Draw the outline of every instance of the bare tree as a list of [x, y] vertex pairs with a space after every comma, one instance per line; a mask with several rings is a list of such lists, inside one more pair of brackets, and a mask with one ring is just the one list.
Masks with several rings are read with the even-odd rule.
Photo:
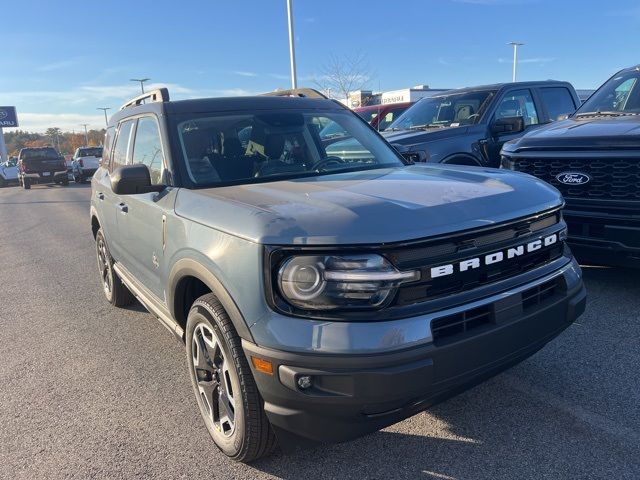
[[360, 52], [355, 54], [340, 56], [332, 54], [329, 58], [328, 62], [321, 68], [321, 76], [314, 79], [314, 83], [328, 96], [343, 98], [348, 98], [350, 93], [364, 88], [370, 80], [370, 67], [366, 56]]

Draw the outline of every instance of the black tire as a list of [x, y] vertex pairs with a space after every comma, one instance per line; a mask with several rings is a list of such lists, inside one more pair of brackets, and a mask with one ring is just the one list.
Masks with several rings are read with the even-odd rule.
[[110, 254], [108, 248], [102, 229], [100, 228], [96, 235], [96, 250], [98, 265], [98, 270], [106, 299], [113, 305], [117, 307], [123, 307], [131, 304], [135, 300], [134, 296], [124, 284], [113, 269], [113, 259]]
[[67, 186], [69, 185], [69, 181], [68, 177], [66, 178], [61, 181], [61, 185], [66, 186]]
[[[240, 338], [226, 312], [213, 293], [197, 298], [189, 311], [186, 328], [186, 347], [189, 373], [198, 405], [205, 424], [216, 446], [226, 455], [235, 461], [250, 462], [271, 453], [276, 448], [276, 439], [270, 424], [264, 412], [263, 401], [259, 393], [250, 368], [241, 346]], [[230, 424], [230, 415], [224, 416], [222, 412], [230, 412], [229, 408], [223, 405], [232, 405], [233, 425]], [[220, 359], [209, 344], [205, 344], [210, 337], [214, 342]], [[217, 414], [219, 418], [218, 425], [215, 420]]]
[[0, 188], [2, 188], [6, 186], [6, 182], [4, 178], [5, 177], [0, 177]]
[[23, 178], [22, 182], [24, 190], [29, 190], [31, 187], [30, 181], [28, 179], [24, 178]]
[[480, 167], [483, 165], [477, 160], [469, 156], [463, 155], [456, 155], [446, 159], [441, 163], [451, 165], [474, 166]]

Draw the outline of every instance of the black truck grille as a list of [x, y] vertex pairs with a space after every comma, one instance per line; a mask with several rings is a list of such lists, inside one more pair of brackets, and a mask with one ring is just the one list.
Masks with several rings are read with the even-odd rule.
[[[514, 169], [537, 177], [549, 183], [560, 190], [564, 197], [571, 198], [621, 200], [640, 200], [640, 158], [619, 158], [615, 157], [591, 158], [528, 158], [514, 158]], [[574, 172], [586, 174], [591, 177], [590, 182], [580, 185], [566, 185], [558, 181], [556, 177], [564, 172]]]
[[[395, 306], [405, 306], [463, 292], [522, 274], [546, 264], [558, 258], [563, 254], [564, 242], [559, 236], [564, 225], [557, 210], [538, 216], [528, 218], [506, 225], [498, 226], [479, 232], [465, 234], [439, 242], [433, 242], [386, 252], [386, 255], [400, 270], [420, 268], [422, 280], [400, 287], [394, 302]], [[554, 233], [558, 235], [558, 241], [551, 245], [511, 258], [506, 257], [501, 261], [489, 265], [483, 264], [477, 267], [435, 278], [431, 278], [431, 268], [443, 265], [456, 265], [462, 261], [500, 251], [506, 252], [510, 247], [519, 246]]]

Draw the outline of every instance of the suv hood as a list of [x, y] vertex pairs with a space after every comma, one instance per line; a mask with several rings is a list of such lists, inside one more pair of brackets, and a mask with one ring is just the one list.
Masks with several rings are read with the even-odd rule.
[[532, 149], [563, 149], [574, 150], [625, 148], [640, 148], [640, 116], [603, 117], [570, 118], [566, 120], [555, 122], [547, 126], [536, 129], [516, 141], [505, 144], [505, 152]]
[[559, 192], [544, 182], [516, 172], [468, 167], [414, 165], [405, 167], [338, 174], [265, 183], [195, 190], [179, 189], [175, 206], [177, 215], [258, 243], [287, 245], [296, 244], [328, 245], [371, 244], [406, 241], [486, 226], [543, 211], [560, 205], [562, 201]]

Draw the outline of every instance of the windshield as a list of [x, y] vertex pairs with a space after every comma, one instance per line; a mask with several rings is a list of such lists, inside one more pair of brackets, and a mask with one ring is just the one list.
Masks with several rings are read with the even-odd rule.
[[97, 157], [102, 157], [102, 147], [97, 147], [93, 148], [83, 148], [79, 149], [78, 156], [79, 157], [86, 157], [90, 156]]
[[633, 69], [634, 70], [621, 72], [610, 79], [578, 109], [577, 115], [583, 114], [604, 112], [626, 113], [640, 113], [640, 88], [638, 85], [640, 77], [640, 71]]
[[486, 108], [489, 98], [495, 94], [495, 90], [484, 90], [436, 96], [422, 99], [407, 110], [389, 126], [388, 130], [400, 130], [424, 127], [440, 127], [468, 125], [477, 123]]
[[[402, 158], [351, 112], [341, 111], [316, 112], [310, 113], [287, 110], [233, 115], [207, 115], [179, 116], [176, 125], [180, 141], [180, 148], [188, 176], [195, 187], [235, 184], [244, 184], [342, 172], [403, 166]], [[343, 131], [344, 135], [334, 138], [323, 138], [321, 132], [328, 128]], [[348, 142], [350, 148], [340, 148], [344, 142]]]
[[21, 158], [25, 160], [34, 159], [45, 159], [58, 158], [59, 156], [55, 149], [50, 147], [43, 147], [45, 148], [25, 149], [21, 150]]

